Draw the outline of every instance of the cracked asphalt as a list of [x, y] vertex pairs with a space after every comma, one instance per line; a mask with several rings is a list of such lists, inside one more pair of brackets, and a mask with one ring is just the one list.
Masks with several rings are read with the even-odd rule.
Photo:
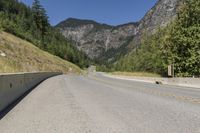
[[48, 79], [40, 84], [9, 112], [0, 121], [0, 132], [3, 133], [200, 133], [200, 89], [162, 85], [115, 79], [105, 77], [99, 73], [95, 75], [82, 76], [64, 75], [58, 76]]

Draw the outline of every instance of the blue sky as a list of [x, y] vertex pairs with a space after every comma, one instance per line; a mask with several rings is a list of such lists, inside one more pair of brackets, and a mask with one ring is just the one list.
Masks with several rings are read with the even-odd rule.
[[[112, 25], [117, 25], [126, 23], [131, 22], [139, 21], [146, 13], [149, 9], [151, 9], [156, 2], [158, 0], [40, 0], [42, 5], [44, 6], [48, 13], [51, 24], [54, 25], [65, 19], [70, 17], [84, 19], [91, 19], [101, 23], [104, 23]], [[33, 0], [20, 0], [28, 5], [32, 5]]]

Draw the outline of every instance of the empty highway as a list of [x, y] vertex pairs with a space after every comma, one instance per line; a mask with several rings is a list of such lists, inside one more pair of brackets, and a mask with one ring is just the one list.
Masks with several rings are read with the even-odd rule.
[[130, 81], [108, 78], [100, 74], [84, 76], [63, 75], [50, 78], [39, 85], [21, 101], [6, 115], [0, 120], [0, 132], [3, 133], [200, 133], [200, 89], [188, 88], [154, 84]]

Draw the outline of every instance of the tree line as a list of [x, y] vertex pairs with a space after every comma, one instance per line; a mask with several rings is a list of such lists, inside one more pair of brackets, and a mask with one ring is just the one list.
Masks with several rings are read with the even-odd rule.
[[25, 4], [17, 0], [0, 0], [0, 30], [2, 30], [11, 33], [28, 41], [31, 42], [38, 47], [53, 54], [58, 56], [75, 64], [76, 64], [82, 68], [87, 67], [89, 64], [89, 60], [86, 55], [82, 52], [78, 50], [67, 40], [64, 37], [60, 32], [50, 25], [47, 13], [43, 6], [41, 5], [39, 0], [34, 0], [34, 1], [31, 7], [26, 6]]

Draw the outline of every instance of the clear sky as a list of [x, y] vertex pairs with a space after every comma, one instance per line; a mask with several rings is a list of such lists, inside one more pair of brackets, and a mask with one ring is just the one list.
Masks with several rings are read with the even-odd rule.
[[[131, 22], [139, 21], [146, 13], [147, 11], [153, 7], [153, 5], [158, 1], [156, 0], [40, 0], [41, 3], [45, 8], [46, 9], [52, 25], [55, 25], [61, 21], [66, 19], [70, 17], [74, 18], [85, 19], [91, 19], [101, 23], [104, 23], [112, 25], [117, 25], [126, 23]], [[19, 0], [30, 6], [32, 5], [33, 0]]]

